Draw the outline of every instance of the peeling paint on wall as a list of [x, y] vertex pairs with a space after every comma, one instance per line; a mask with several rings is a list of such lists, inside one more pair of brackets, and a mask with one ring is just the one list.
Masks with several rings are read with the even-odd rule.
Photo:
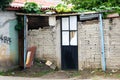
[[3, 55], [7, 54], [8, 49], [7, 51], [7, 45], [3, 44], [1, 45], [0, 46], [0, 58], [2, 54]]
[[18, 35], [16, 30], [15, 32], [15, 26], [17, 23], [17, 22], [14, 12], [0, 12], [1, 19], [0, 20], [0, 71], [1, 71], [5, 70], [4, 71], [12, 68], [16, 66], [17, 64], [18, 66]]
[[[9, 55], [10, 51], [9, 49], [9, 45], [11, 41], [7, 41], [8, 38], [10, 38], [9, 33], [9, 24], [8, 22], [5, 26], [0, 28], [0, 45], [1, 49], [4, 49], [4, 53], [6, 53], [3, 55]], [[1, 54], [1, 53], [0, 52], [0, 54]], [[2, 52], [2, 54], [3, 54], [3, 53]]]

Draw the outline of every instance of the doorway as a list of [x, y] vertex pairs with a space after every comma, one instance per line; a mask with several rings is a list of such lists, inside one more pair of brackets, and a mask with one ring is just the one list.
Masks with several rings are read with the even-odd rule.
[[68, 17], [62, 17], [61, 20], [61, 66], [63, 70], [73, 69], [76, 70], [78, 69], [78, 31], [77, 20], [77, 16], [70, 16]]

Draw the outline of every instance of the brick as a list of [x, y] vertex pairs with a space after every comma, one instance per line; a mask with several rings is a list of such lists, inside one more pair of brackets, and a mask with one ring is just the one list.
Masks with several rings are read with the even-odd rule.
[[[78, 40], [79, 58], [79, 67], [84, 68], [82, 67], [91, 68], [101, 68], [101, 43], [99, 27], [99, 23], [97, 22], [91, 21], [87, 21], [89, 22], [81, 23], [83, 22], [78, 22]], [[119, 25], [120, 19], [116, 18], [114, 18], [112, 23], [109, 23], [109, 19], [107, 19], [103, 20], [104, 26], [103, 25], [104, 30], [105, 48], [105, 53], [107, 56], [107, 68], [118, 68], [118, 64], [119, 66], [120, 64], [118, 61], [120, 58], [120, 46], [119, 48], [120, 41], [120, 37], [119, 35], [120, 29]], [[29, 40], [30, 38], [29, 44], [32, 45], [37, 45], [39, 49], [37, 55], [40, 53], [43, 54], [38, 56], [40, 56], [44, 55], [44, 58], [49, 59], [55, 61], [58, 56], [56, 58], [57, 51], [56, 53], [57, 38], [57, 34], [56, 29], [53, 33], [52, 29], [40, 29], [36, 30], [30, 30], [29, 33]], [[39, 51], [41, 51], [40, 47], [44, 48], [42, 50], [42, 52]], [[57, 29], [59, 29], [61, 28], [58, 28], [59, 24], [58, 26], [57, 24]], [[113, 30], [110, 30], [110, 26], [111, 28]]]

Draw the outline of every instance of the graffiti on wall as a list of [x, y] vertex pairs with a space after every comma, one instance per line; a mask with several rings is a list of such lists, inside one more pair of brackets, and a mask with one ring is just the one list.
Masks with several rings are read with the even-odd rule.
[[3, 35], [0, 35], [0, 42], [2, 43], [11, 44], [12, 40], [11, 42], [11, 38]]
[[10, 55], [10, 46], [12, 42], [12, 40], [9, 34], [10, 34], [9, 29], [9, 24], [6, 24], [6, 25], [0, 28], [0, 58], [4, 60], [6, 58], [3, 56], [7, 56]]
[[[5, 11], [5, 14], [4, 13], [0, 12], [0, 15], [2, 15], [4, 16], [0, 16], [1, 17], [0, 22], [0, 71], [1, 69], [6, 70], [8, 68], [9, 70], [10, 67], [15, 65], [17, 61], [14, 60], [16, 59], [17, 60], [15, 53], [16, 54], [17, 53], [17, 49], [15, 44], [17, 43], [15, 42], [16, 43], [13, 42], [18, 40], [16, 39], [17, 33], [14, 29], [15, 26], [17, 22], [15, 19], [16, 17], [12, 14], [14, 13], [6, 13]], [[4, 15], [7, 14], [5, 15], [9, 15], [7, 17]]]
[[12, 42], [10, 37], [4, 36], [5, 35], [0, 35], [0, 56], [1, 58], [4, 54], [5, 55], [9, 54], [9, 46], [11, 43]]

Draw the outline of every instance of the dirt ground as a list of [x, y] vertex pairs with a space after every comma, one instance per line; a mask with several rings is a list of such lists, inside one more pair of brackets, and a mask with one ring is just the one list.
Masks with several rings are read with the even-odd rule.
[[54, 72], [54, 70], [53, 70], [48, 66], [46, 66], [44, 62], [38, 61], [34, 62], [34, 65], [30, 68], [22, 69], [24, 68], [17, 68], [13, 70], [10, 70], [6, 72], [1, 72], [0, 74], [4, 76], [13, 76], [26, 77], [39, 77], [51, 72]]
[[47, 74], [41, 77], [41, 78], [46, 79], [92, 79], [97, 80], [101, 79], [99, 80], [104, 79], [114, 79], [112, 80], [116, 79], [119, 79], [120, 80], [120, 71], [114, 72], [113, 72], [109, 70], [105, 72], [103, 72], [100, 70], [92, 70], [92, 71], [88, 69], [86, 69], [82, 71], [55, 71], [57, 72]]
[[105, 72], [104, 72], [100, 69], [85, 69], [80, 71], [68, 70], [65, 71], [61, 70], [55, 70], [51, 69], [48, 65], [47, 67], [44, 62], [36, 61], [32, 67], [28, 69], [24, 69], [18, 68], [14, 70], [12, 70], [5, 72], [0, 72], [0, 75], [7, 76], [27, 77], [32, 77], [36, 78], [37, 76], [37, 78], [46, 79], [93, 79], [97, 80], [102, 79], [118, 79], [120, 80], [120, 70], [108, 70]]

